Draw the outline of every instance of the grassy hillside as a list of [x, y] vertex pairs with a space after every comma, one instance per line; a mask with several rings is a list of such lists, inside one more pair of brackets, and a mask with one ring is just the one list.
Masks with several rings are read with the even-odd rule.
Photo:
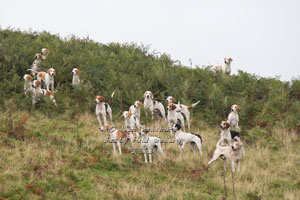
[[[1, 105], [0, 124], [0, 199], [222, 199], [224, 195], [222, 161], [215, 162], [210, 168], [205, 167], [212, 155], [219, 137], [218, 123], [227, 117], [231, 104], [241, 105], [240, 118], [241, 133], [246, 152], [241, 164], [241, 172], [235, 175], [235, 187], [237, 199], [300, 199], [300, 153], [299, 145], [300, 121], [300, 80], [296, 79], [290, 82], [283, 82], [274, 78], [263, 78], [241, 71], [236, 75], [214, 74], [207, 69], [182, 66], [171, 60], [168, 55], [149, 52], [147, 47], [134, 44], [100, 44], [90, 40], [73, 37], [62, 39], [58, 36], [48, 33], [22, 32], [15, 30], [0, 30], [0, 101]], [[112, 157], [112, 145], [103, 143], [107, 134], [99, 132], [94, 109], [94, 96], [100, 94], [108, 98], [114, 89], [116, 93], [112, 105], [114, 121], [119, 129], [123, 124], [120, 115], [122, 111], [127, 110], [134, 101], [143, 99], [143, 93], [147, 90], [151, 90], [156, 98], [164, 103], [167, 96], [171, 95], [185, 104], [201, 101], [199, 105], [193, 109], [191, 126], [193, 132], [200, 133], [203, 139], [203, 156], [194, 157], [188, 146], [182, 156], [175, 144], [162, 145], [167, 155], [159, 161], [156, 156], [152, 164], [144, 164], [142, 155], [134, 155], [124, 147], [122, 156]], [[40, 51], [44, 46], [52, 52], [42, 64], [43, 70], [52, 67], [58, 71], [55, 80], [57, 91], [56, 96], [58, 107], [56, 108], [46, 98], [33, 109], [30, 98], [24, 96], [22, 78], [32, 63], [34, 54]], [[84, 83], [81, 88], [71, 89], [71, 71], [74, 66], [81, 70]], [[233, 199], [232, 178], [229, 170], [225, 175], [228, 199]], [[151, 135], [174, 138], [170, 133], [151, 133]], [[152, 125], [151, 120], [142, 115], [142, 124]], [[163, 122], [162, 127], [168, 127]]]
[[[2, 124], [0, 143], [0, 196], [5, 199], [159, 199], [220, 199], [224, 198], [223, 175], [223, 161], [219, 160], [208, 169], [206, 165], [213, 153], [216, 142], [219, 138], [219, 128], [210, 128], [204, 124], [194, 120], [192, 123], [193, 131], [201, 134], [204, 141], [203, 146], [203, 156], [194, 156], [188, 147], [181, 156], [175, 144], [162, 145], [167, 155], [160, 160], [155, 156], [152, 164], [144, 164], [143, 155], [134, 155], [123, 146], [123, 156], [112, 156], [112, 145], [104, 142], [104, 138], [109, 134], [99, 132], [95, 116], [85, 113], [73, 118], [67, 115], [59, 115], [51, 119], [37, 111], [30, 114], [26, 112], [6, 113], [0, 115]], [[234, 181], [237, 199], [271, 199], [300, 199], [300, 167], [299, 136], [294, 132], [289, 132], [283, 128], [274, 127], [271, 134], [260, 128], [255, 129], [255, 144], [245, 144], [246, 156], [241, 163], [241, 172], [234, 175]], [[233, 199], [232, 180], [231, 174], [228, 170], [225, 174], [228, 199]], [[174, 138], [170, 133], [150, 133], [164, 138], [168, 136]], [[116, 127], [124, 125], [120, 121]], [[135, 143], [135, 147], [139, 147], [139, 143]], [[165, 128], [167, 124], [162, 124]]]

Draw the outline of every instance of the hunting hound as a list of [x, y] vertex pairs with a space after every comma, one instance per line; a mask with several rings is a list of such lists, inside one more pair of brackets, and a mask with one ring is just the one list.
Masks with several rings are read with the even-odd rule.
[[183, 152], [186, 144], [190, 144], [190, 148], [193, 150], [194, 154], [195, 156], [196, 154], [195, 145], [197, 146], [201, 156], [202, 154], [202, 137], [198, 134], [190, 133], [186, 133], [181, 131], [181, 125], [179, 124], [174, 124], [171, 130], [175, 135], [175, 139], [177, 142], [180, 152]]
[[232, 168], [232, 172], [235, 172], [235, 162], [237, 165], [237, 170], [240, 171], [240, 167], [241, 153], [244, 152], [243, 149], [243, 145], [239, 137], [235, 137], [233, 140], [232, 146], [221, 146], [220, 143], [222, 140], [221, 138], [216, 145], [216, 148], [212, 158], [208, 163], [208, 165], [215, 161], [221, 156], [224, 161], [224, 170], [226, 170], [226, 160], [229, 160], [231, 163]]
[[[176, 110], [180, 111], [184, 116], [185, 116], [188, 128], [189, 131], [190, 127], [190, 109], [194, 107], [198, 104], [199, 104], [200, 101], [197, 102], [193, 104], [191, 104], [187, 106], [188, 105], [179, 104], [175, 104], [176, 108]], [[176, 99], [174, 97], [170, 96], [166, 99], [167, 104], [171, 103], [175, 103], [176, 101]]]
[[[154, 119], [154, 115], [157, 114], [165, 120], [166, 120], [165, 114], [165, 110], [163, 105], [162, 103], [152, 99], [154, 99], [152, 92], [148, 91], [147, 90], [144, 94], [144, 105], [145, 111], [148, 110], [151, 112], [152, 116], [152, 120]], [[145, 113], [147, 117], [147, 112], [145, 112]]]

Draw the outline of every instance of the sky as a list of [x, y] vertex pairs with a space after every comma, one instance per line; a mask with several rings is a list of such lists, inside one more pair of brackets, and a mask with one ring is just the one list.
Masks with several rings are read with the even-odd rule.
[[111, 42], [127, 43], [134, 42], [138, 44], [150, 45], [150, 51], [154, 51], [169, 54], [173, 60], [180, 60], [182, 64], [190, 66], [189, 59], [192, 59], [192, 66], [199, 65], [199, 66], [218, 63], [222, 63], [225, 57], [233, 57], [232, 71], [235, 75], [239, 70], [265, 77], [273, 77], [280, 76], [281, 80], [286, 81], [300, 77], [300, 28], [300, 0], [186, 0], [103, 0], [52, 0], [46, 1], [24, 0], [2, 0], [0, 10], [0, 25], [2, 29], [9, 27], [24, 30], [41, 31], [45, 30], [63, 37], [74, 35], [81, 37], [88, 37], [95, 41], [105, 44]]

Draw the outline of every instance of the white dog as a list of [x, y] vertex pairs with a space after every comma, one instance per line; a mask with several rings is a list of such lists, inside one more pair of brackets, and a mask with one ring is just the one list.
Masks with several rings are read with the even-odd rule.
[[[148, 91], [147, 90], [144, 94], [144, 106], [145, 110], [147, 109], [151, 112], [152, 116], [152, 120], [154, 119], [154, 115], [157, 114], [163, 118], [165, 121], [166, 119], [165, 114], [165, 110], [163, 104], [160, 102], [153, 100], [154, 98], [152, 92]], [[145, 112], [145, 113], [147, 117], [147, 112]]]
[[239, 121], [238, 110], [239, 112], [240, 108], [238, 105], [232, 105], [231, 108], [231, 112], [228, 117], [228, 120], [227, 120], [230, 124], [231, 130], [233, 130], [239, 132], [240, 132], [240, 129], [238, 125]]
[[134, 130], [136, 126], [137, 130], [140, 130], [140, 123], [138, 118], [136, 117], [138, 116], [136, 116], [130, 112], [126, 111], [125, 110], [122, 114], [122, 116], [125, 120], [125, 129], [127, 129]]
[[51, 68], [49, 69], [48, 69], [47, 73], [45, 72], [38, 72], [37, 74], [37, 78], [39, 81], [43, 81], [45, 85], [47, 90], [50, 91], [50, 86], [52, 91], [54, 90], [54, 77], [56, 74], [56, 70], [52, 68]]
[[[193, 104], [188, 105], [187, 107], [187, 105], [179, 104], [175, 104], [176, 108], [176, 110], [180, 111], [184, 116], [185, 116], [188, 128], [189, 131], [190, 127], [190, 109], [194, 107], [198, 104], [199, 104], [200, 101], [197, 102]], [[173, 97], [172, 96], [168, 96], [166, 100], [167, 104], [171, 103], [175, 103], [176, 101], [177, 100]]]
[[219, 72], [227, 73], [230, 74], [231, 72], [231, 62], [233, 61], [232, 58], [228, 57], [225, 57], [224, 60], [224, 64], [216, 64], [212, 66], [211, 70], [216, 73]]
[[32, 76], [27, 74], [25, 74], [23, 78], [24, 82], [24, 92], [26, 96], [29, 92], [32, 92]]
[[197, 146], [201, 156], [202, 154], [202, 139], [200, 135], [199, 134], [187, 133], [181, 131], [181, 125], [179, 124], [174, 124], [171, 130], [175, 136], [175, 140], [176, 140], [180, 151], [183, 152], [184, 148], [186, 144], [190, 144], [190, 148], [193, 150], [194, 154], [195, 156], [196, 154], [195, 145]]
[[179, 120], [182, 125], [183, 127], [184, 132], [185, 131], [184, 118], [180, 111], [178, 111], [177, 112], [176, 107], [174, 103], [169, 103], [168, 106], [168, 113], [167, 117], [169, 129], [171, 129], [173, 125], [174, 124], [178, 123]]
[[[108, 124], [106, 118], [106, 114], [108, 114], [110, 121], [111, 125], [112, 123], [112, 110], [108, 103], [105, 102], [105, 98], [102, 96], [96, 96], [95, 99], [96, 109], [95, 111], [100, 128], [101, 126], [102, 128], [101, 118], [102, 116], [105, 125], [107, 125]], [[113, 93], [111, 98], [112, 98], [114, 93]]]
[[225, 121], [222, 121], [220, 125], [221, 130], [220, 137], [222, 146], [224, 146], [225, 139], [229, 144], [230, 145], [232, 145], [231, 140], [230, 126], [229, 122]]
[[224, 161], [224, 170], [226, 170], [226, 160], [227, 160], [231, 161], [232, 171], [233, 172], [235, 172], [235, 163], [237, 163], [237, 164], [238, 171], [240, 171], [240, 167], [241, 153], [243, 150], [243, 145], [239, 137], [235, 137], [232, 146], [220, 146], [220, 142], [223, 140], [221, 138], [216, 145], [216, 149], [213, 155], [213, 157], [208, 163], [208, 165], [215, 161], [220, 157], [222, 157]]
[[73, 74], [72, 83], [73, 87], [74, 86], [78, 85], [83, 82], [80, 80], [80, 75], [79, 77], [80, 71], [78, 68], [73, 68], [72, 73]]
[[117, 154], [116, 153], [116, 143], [117, 143], [120, 156], [122, 153], [121, 148], [121, 144], [122, 142], [126, 143], [127, 147], [129, 148], [128, 142], [130, 139], [132, 147], [134, 147], [134, 137], [135, 139], [133, 132], [118, 131], [114, 126], [108, 125], [106, 125], [102, 127], [101, 126], [100, 131], [106, 131], [110, 133], [109, 142], [111, 142], [113, 145], [113, 155]]
[[53, 91], [49, 91], [44, 89], [41, 89], [41, 81], [37, 80], [34, 80], [32, 84], [32, 102], [33, 106], [39, 101], [41, 96], [48, 96], [55, 106], [57, 106], [56, 101], [54, 97], [54, 93]]
[[151, 164], [152, 160], [152, 153], [155, 152], [155, 153], [159, 152], [158, 156], [163, 155], [164, 155], [161, 145], [160, 140], [160, 138], [151, 136], [148, 136], [149, 130], [145, 129], [142, 129], [139, 133], [142, 137], [142, 141], [141, 139], [142, 145], [142, 149], [144, 154], [145, 162], [146, 164], [147, 162], [147, 152], [148, 150], [149, 157], [149, 161]]
[[35, 76], [36, 76], [39, 71], [40, 71], [40, 67], [42, 60], [42, 54], [38, 53], [36, 54], [35, 54], [33, 63], [30, 70], [32, 75]]
[[142, 102], [138, 101], [135, 101], [133, 106], [132, 104], [129, 109], [129, 113], [130, 112], [133, 114], [140, 120], [140, 114], [141, 116], [140, 112], [141, 114], [140, 110], [143, 105]]

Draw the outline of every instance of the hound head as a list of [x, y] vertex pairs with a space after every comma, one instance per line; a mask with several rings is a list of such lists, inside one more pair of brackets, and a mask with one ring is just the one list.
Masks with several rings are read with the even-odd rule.
[[144, 98], [147, 99], [145, 98], [149, 99], [149, 98], [153, 99], [154, 98], [152, 92], [150, 91], [146, 91], [144, 94]]
[[228, 129], [230, 127], [230, 123], [226, 121], [222, 121], [220, 125], [220, 128], [223, 130]]
[[141, 108], [143, 106], [142, 102], [138, 101], [135, 101], [134, 103], [134, 107], [137, 108]]
[[53, 68], [49, 68], [51, 69], [48, 69], [47, 73], [51, 76], [54, 77], [52, 76], [56, 76], [56, 70]]
[[32, 87], [35, 88], [41, 87], [41, 81], [37, 80], [34, 80], [32, 84]]
[[42, 48], [41, 53], [42, 55], [47, 56], [51, 53], [50, 52], [47, 48]]
[[235, 146], [233, 149], [237, 150], [235, 149], [241, 149], [243, 146], [243, 144], [238, 136], [235, 136], [233, 139], [234, 142], [232, 143], [236, 145]]
[[126, 119], [131, 116], [131, 113], [127, 111], [123, 111], [122, 113], [122, 117], [125, 119]]
[[73, 68], [72, 72], [70, 72], [74, 75], [79, 75], [80, 71], [78, 68]]
[[141, 136], [144, 136], [148, 134], [149, 133], [149, 129], [145, 128], [142, 128], [140, 132], [139, 130], [138, 134]]
[[176, 108], [176, 107], [174, 103], [169, 103], [168, 105], [168, 109], [169, 111], [177, 109]]
[[176, 101], [176, 99], [174, 97], [170, 96], [168, 97], [167, 97], [166, 101], [168, 104], [171, 103], [175, 103]]
[[32, 80], [32, 76], [27, 74], [25, 74], [22, 80], [26, 81], [27, 82], [31, 82]]
[[102, 132], [104, 131], [113, 132], [115, 129], [115, 127], [107, 124], [103, 126], [100, 128], [101, 133]]
[[96, 96], [95, 99], [95, 104], [101, 103], [105, 101], [105, 98], [102, 96]]
[[172, 132], [175, 133], [181, 129], [181, 125], [177, 123], [173, 125], [171, 129]]
[[234, 105], [231, 106], [231, 110], [232, 112], [236, 112], [240, 110], [240, 107], [239, 106], [234, 104]]
[[35, 53], [34, 60], [41, 60], [42, 58], [42, 54], [38, 53], [36, 55]]
[[233, 61], [231, 57], [225, 57], [224, 60], [225, 63], [228, 64], [229, 64]]

